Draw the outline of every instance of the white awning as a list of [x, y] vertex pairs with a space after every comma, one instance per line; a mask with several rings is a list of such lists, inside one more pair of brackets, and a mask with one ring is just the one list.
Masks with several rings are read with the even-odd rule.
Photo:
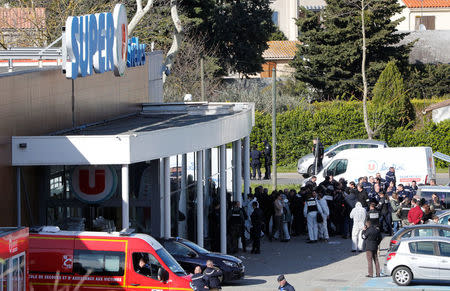
[[215, 147], [234, 141], [249, 135], [254, 124], [254, 106], [250, 103], [181, 103], [177, 104], [144, 104], [142, 112], [138, 114], [68, 131], [60, 135], [36, 136], [12, 136], [12, 166], [49, 165], [73, 165], [130, 164]]

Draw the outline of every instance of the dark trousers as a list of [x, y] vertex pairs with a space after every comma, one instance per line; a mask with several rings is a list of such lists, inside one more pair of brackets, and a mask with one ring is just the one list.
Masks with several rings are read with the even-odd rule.
[[380, 229], [382, 232], [386, 232], [390, 234], [392, 233], [392, 216], [389, 212], [385, 214], [381, 214], [379, 220], [379, 225]]
[[265, 218], [264, 216], [265, 222], [264, 220], [265, 230], [265, 234], [271, 241], [272, 237], [272, 234], [270, 232], [270, 220], [273, 216], [273, 214], [271, 213], [265, 213]]
[[353, 220], [347, 215], [344, 216], [343, 231], [343, 236], [346, 236], [351, 238], [351, 234], [353, 226]]
[[282, 216], [278, 216], [274, 215], [273, 225], [272, 232], [272, 237], [278, 230], [279, 232], [279, 238], [282, 239], [282, 228], [281, 230], [282, 224]]
[[252, 248], [252, 252], [260, 252], [260, 243], [261, 227], [256, 226], [251, 228]]
[[271, 177], [271, 163], [269, 162], [265, 162], [265, 173], [264, 178], [266, 179], [270, 179]]
[[252, 177], [253, 179], [256, 178], [256, 170], [258, 173], [258, 178], [261, 179], [261, 164], [256, 164], [252, 163], [251, 165], [252, 169]]
[[375, 264], [376, 274], [376, 276], [380, 276], [380, 265], [379, 263], [377, 251], [366, 251], [366, 256], [368, 264], [368, 274], [369, 276], [373, 276], [373, 264]]

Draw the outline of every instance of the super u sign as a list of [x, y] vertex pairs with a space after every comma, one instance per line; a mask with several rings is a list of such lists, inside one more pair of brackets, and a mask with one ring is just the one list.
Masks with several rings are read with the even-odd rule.
[[68, 59], [65, 68], [66, 77], [70, 79], [74, 79], [91, 75], [94, 73], [103, 73], [109, 71], [114, 71], [115, 76], [122, 76], [127, 66], [127, 57], [129, 49], [136, 50], [131, 52], [134, 60], [138, 59], [140, 64], [145, 63], [145, 53], [141, 46], [133, 45], [129, 48], [128, 37], [128, 28], [126, 9], [123, 4], [117, 4], [114, 9], [113, 13], [108, 12], [79, 16], [71, 16], [66, 19], [65, 48]]

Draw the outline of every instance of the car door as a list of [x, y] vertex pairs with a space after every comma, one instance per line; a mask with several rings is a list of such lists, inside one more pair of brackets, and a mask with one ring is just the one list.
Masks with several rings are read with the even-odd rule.
[[436, 252], [435, 243], [432, 241], [420, 241], [416, 242], [410, 242], [409, 247], [411, 255], [408, 256], [409, 266], [413, 273], [414, 278], [419, 279], [439, 279], [440, 259]]
[[[162, 266], [160, 262], [156, 258], [154, 254], [148, 252], [148, 248], [147, 250], [134, 250], [130, 252], [131, 258], [128, 264], [128, 267], [126, 279], [127, 290], [140, 290], [144, 289], [155, 290], [167, 290], [170, 286], [166, 283], [160, 282], [158, 279], [158, 271]], [[142, 258], [146, 264], [142, 268], [139, 263]]]
[[183, 268], [187, 273], [194, 273], [194, 270], [197, 265], [202, 265], [198, 258], [198, 254], [190, 248], [181, 243], [174, 241], [164, 242], [164, 246], [166, 249], [175, 259]]
[[438, 242], [439, 249], [440, 253], [439, 262], [440, 260], [440, 266], [439, 270], [440, 274], [440, 279], [443, 280], [449, 280], [450, 278], [450, 243], [442, 242]]

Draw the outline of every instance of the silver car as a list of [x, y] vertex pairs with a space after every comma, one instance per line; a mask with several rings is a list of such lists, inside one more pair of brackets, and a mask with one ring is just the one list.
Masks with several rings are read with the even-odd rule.
[[450, 276], [450, 237], [420, 237], [418, 238], [409, 238], [403, 239], [388, 252], [386, 260], [387, 260], [386, 268], [387, 274], [391, 275], [394, 281], [397, 285], [404, 286], [409, 285], [413, 279], [444, 280], [449, 280]]
[[[384, 148], [389, 146], [383, 141], [372, 140], [362, 139], [353, 139], [349, 140], [344, 140], [332, 145], [328, 147], [324, 150], [324, 156], [322, 162], [324, 168], [334, 156], [341, 151], [344, 150], [356, 148]], [[314, 157], [312, 153], [306, 155], [299, 159], [298, 163], [297, 168], [298, 173], [303, 175], [305, 178], [314, 174]]]

